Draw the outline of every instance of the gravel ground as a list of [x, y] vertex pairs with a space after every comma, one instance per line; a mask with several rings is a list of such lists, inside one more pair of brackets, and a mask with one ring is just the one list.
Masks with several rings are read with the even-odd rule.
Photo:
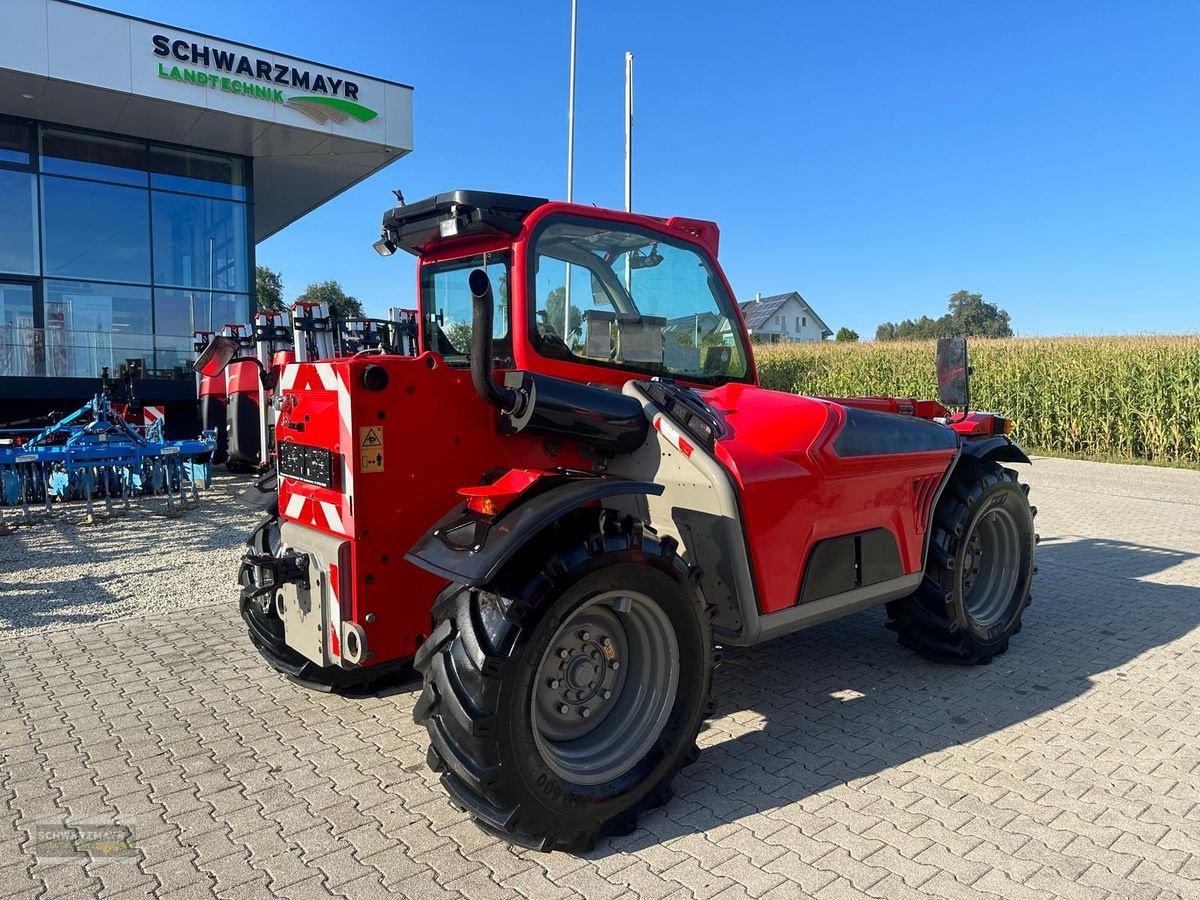
[[[56, 506], [50, 518], [38, 513], [36, 523], [0, 537], [0, 627], [32, 633], [230, 601], [243, 541], [260, 514], [249, 505], [249, 477], [218, 472], [210, 489], [201, 493], [200, 504], [175, 517], [167, 517], [165, 498], [143, 498], [127, 513], [106, 517], [102, 503], [96, 505], [96, 524], [84, 524], [86, 509], [80, 502]], [[11, 524], [22, 520], [6, 508], [5, 519]]]

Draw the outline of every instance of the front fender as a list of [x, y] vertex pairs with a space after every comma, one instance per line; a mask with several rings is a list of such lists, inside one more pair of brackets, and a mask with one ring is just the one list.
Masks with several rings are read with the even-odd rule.
[[1022, 448], [1005, 435], [995, 435], [977, 438], [963, 438], [962, 449], [963, 454], [979, 460], [993, 460], [1003, 462], [1007, 462], [1031, 464], [1031, 461]]
[[450, 581], [476, 587], [490, 583], [510, 559], [534, 537], [572, 511], [586, 504], [609, 497], [638, 494], [661, 495], [665, 486], [650, 482], [629, 480], [608, 476], [573, 478], [506, 509], [494, 518], [470, 512], [464, 503], [457, 505], [439, 520], [406, 554], [405, 560]]

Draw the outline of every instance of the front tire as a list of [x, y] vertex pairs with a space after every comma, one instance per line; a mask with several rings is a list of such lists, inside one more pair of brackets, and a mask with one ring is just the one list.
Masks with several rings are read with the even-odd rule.
[[1027, 487], [1019, 483], [1016, 473], [993, 462], [961, 458], [933, 513], [925, 577], [914, 595], [888, 604], [888, 627], [898, 633], [899, 643], [935, 661], [962, 664], [985, 664], [1008, 649], [1010, 638], [1020, 631], [1022, 614], [1029, 602], [1036, 540], [1032, 521], [1036, 511], [1028, 504]]
[[424, 677], [424, 689], [414, 709], [414, 719], [428, 729], [431, 745], [428, 759], [456, 805], [470, 813], [482, 827], [520, 846], [581, 852], [590, 849], [601, 836], [632, 831], [639, 813], [669, 800], [671, 781], [680, 768], [697, 757], [695, 738], [709, 711], [713, 654], [710, 620], [692, 577], [669, 539], [657, 540], [634, 521], [615, 522], [605, 514], [582, 513], [538, 539], [487, 591], [454, 584], [443, 592], [434, 607], [435, 629], [414, 660]]

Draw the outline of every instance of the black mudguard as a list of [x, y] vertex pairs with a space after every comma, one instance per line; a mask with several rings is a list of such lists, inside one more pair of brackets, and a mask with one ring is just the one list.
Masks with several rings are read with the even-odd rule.
[[980, 438], [964, 438], [962, 445], [962, 454], [981, 460], [987, 459], [1004, 462], [1031, 464], [1031, 461], [1022, 448], [1005, 435], [994, 435]]
[[464, 503], [457, 505], [445, 515], [414, 545], [405, 558], [413, 564], [453, 582], [479, 587], [490, 583], [510, 559], [533, 538], [572, 511], [592, 502], [614, 496], [644, 494], [662, 495], [664, 486], [650, 482], [628, 480], [607, 476], [572, 478], [505, 509], [495, 518], [472, 513]]

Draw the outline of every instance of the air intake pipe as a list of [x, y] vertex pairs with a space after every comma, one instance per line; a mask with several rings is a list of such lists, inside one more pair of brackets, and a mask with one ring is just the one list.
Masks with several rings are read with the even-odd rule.
[[508, 372], [503, 387], [494, 381], [491, 348], [493, 328], [493, 296], [489, 278], [482, 269], [475, 269], [469, 276], [469, 287], [472, 294], [472, 338], [471, 371], [473, 385], [481, 397], [501, 410], [500, 430], [505, 433], [529, 432], [550, 439], [576, 443], [607, 454], [630, 453], [642, 446], [648, 434], [648, 422], [639, 402], [614, 390], [596, 387], [550, 376], [519, 371]]

